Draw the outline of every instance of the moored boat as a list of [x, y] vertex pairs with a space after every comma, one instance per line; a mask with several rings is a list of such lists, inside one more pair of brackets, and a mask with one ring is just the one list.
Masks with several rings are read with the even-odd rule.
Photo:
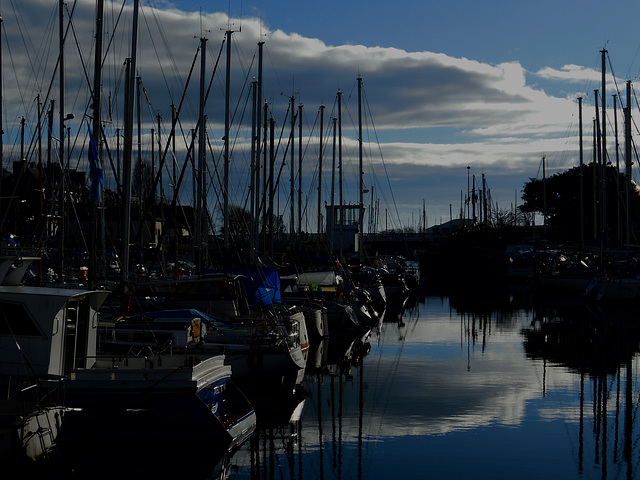
[[[294, 336], [280, 324], [269, 322], [259, 318], [244, 316], [232, 318], [211, 316], [196, 309], [166, 309], [134, 315], [121, 316], [101, 323], [99, 336], [100, 352], [107, 353], [125, 354], [133, 349], [151, 348], [155, 350], [161, 349], [176, 356], [189, 356], [201, 361], [212, 356], [224, 354], [226, 363], [231, 366], [233, 378], [261, 375], [283, 375], [296, 372], [305, 365], [302, 349], [298, 340], [298, 332]], [[302, 314], [296, 320], [304, 322]]]
[[186, 441], [200, 443], [216, 450], [230, 449], [243, 442], [254, 430], [256, 423], [255, 411], [247, 399], [231, 380], [231, 367], [224, 364], [224, 356], [212, 356], [203, 360], [181, 355], [154, 355], [149, 351], [137, 356], [97, 356], [91, 368], [77, 369], [72, 372], [66, 388], [68, 406], [73, 408], [68, 414], [69, 423], [64, 428], [71, 438], [82, 439], [88, 434], [99, 435], [103, 438], [122, 439], [125, 435], [134, 437], [142, 431], [153, 438], [182, 438]]
[[65, 377], [75, 368], [88, 366], [96, 348], [95, 333], [99, 309], [110, 293], [106, 291], [93, 291], [44, 287], [25, 286], [21, 283], [31, 263], [39, 261], [39, 257], [5, 257], [0, 260], [0, 384], [7, 397], [0, 403], [0, 457], [14, 459], [19, 456], [34, 460], [48, 457], [55, 448], [58, 436], [66, 415], [64, 392]]

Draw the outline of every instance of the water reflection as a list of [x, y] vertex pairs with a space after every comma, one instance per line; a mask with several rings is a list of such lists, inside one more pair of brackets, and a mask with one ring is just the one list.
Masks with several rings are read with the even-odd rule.
[[363, 338], [329, 339], [311, 354], [306, 373], [296, 393], [305, 397], [295, 415], [281, 415], [278, 423], [259, 428], [249, 443], [232, 458], [231, 479], [289, 478], [389, 478], [402, 469], [405, 478], [538, 478], [546, 476], [554, 478], [634, 478], [638, 421], [633, 413], [638, 406], [637, 365], [640, 335], [635, 311], [576, 303], [548, 302], [527, 292], [503, 291], [492, 295], [426, 296], [413, 305], [407, 304], [400, 316], [386, 314], [381, 327]]
[[[405, 304], [397, 313], [388, 309], [379, 328], [360, 336], [327, 338], [310, 349], [306, 369], [299, 376], [283, 379], [268, 379], [241, 385], [257, 411], [258, 427], [252, 437], [229, 457], [218, 458], [201, 446], [160, 444], [152, 438], [129, 445], [85, 442], [86, 450], [72, 455], [74, 474], [57, 478], [83, 478], [79, 472], [97, 471], [115, 477], [204, 479], [208, 478], [251, 479], [385, 479], [400, 476], [404, 478], [638, 478], [639, 388], [640, 329], [637, 308], [621, 308], [539, 297], [536, 292], [507, 290], [490, 292], [430, 295]], [[138, 462], [135, 470], [125, 466], [127, 461]]]
[[60, 443], [58, 453], [46, 463], [14, 464], [3, 464], [3, 478], [50, 480], [92, 479], [110, 479], [135, 480], [152, 478], [157, 479], [176, 478], [206, 480], [220, 480], [228, 478], [231, 458], [233, 454], [202, 442], [191, 442], [184, 438], [164, 438], [160, 439], [142, 435], [131, 437], [127, 440], [101, 438], [100, 431], [88, 433], [76, 431], [70, 434], [74, 437], [58, 439]]
[[[345, 439], [345, 416], [352, 418], [353, 413], [352, 404], [346, 400], [352, 400], [352, 389], [347, 387], [358, 381], [359, 389], [363, 388], [363, 358], [371, 351], [370, 332], [353, 336], [344, 336], [325, 339], [311, 349], [303, 382], [291, 388], [275, 383], [270, 388], [263, 384], [245, 389], [256, 410], [258, 418], [258, 428], [250, 440], [233, 458], [236, 468], [234, 478], [301, 478], [305, 476], [324, 479], [327, 467], [332, 473], [328, 477], [333, 479], [335, 472], [340, 478], [346, 446], [351, 441]], [[311, 457], [318, 459], [310, 461], [318, 468], [304, 472], [309, 468], [308, 462]], [[363, 420], [361, 407], [359, 415], [361, 433]], [[310, 411], [315, 411], [313, 419], [309, 419]], [[359, 397], [361, 402], [363, 397], [361, 391]], [[325, 444], [328, 438], [330, 446]]]
[[[606, 307], [582, 304], [571, 307], [546, 307], [536, 311], [531, 326], [523, 331], [526, 356], [564, 366], [579, 375], [580, 381], [579, 408], [579, 436], [578, 470], [583, 473], [585, 466], [585, 455], [593, 455], [593, 464], [601, 468], [603, 478], [607, 478], [610, 461], [618, 473], [624, 472], [627, 478], [635, 478], [633, 445], [637, 431], [634, 435], [634, 420], [637, 398], [634, 394], [634, 359], [640, 349], [640, 333], [636, 309]], [[589, 436], [593, 443], [590, 452], [585, 452], [585, 436]], [[592, 426], [592, 432], [585, 432], [585, 424]]]

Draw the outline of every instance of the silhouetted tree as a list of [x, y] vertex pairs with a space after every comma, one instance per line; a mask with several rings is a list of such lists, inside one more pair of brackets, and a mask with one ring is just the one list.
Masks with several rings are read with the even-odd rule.
[[[605, 181], [602, 181], [602, 168], [592, 163], [584, 166], [582, 180], [583, 189], [584, 225], [584, 237], [586, 242], [592, 242], [601, 238], [606, 242], [618, 244], [626, 238], [626, 214], [627, 210], [625, 190], [625, 175], [619, 174], [613, 166], [608, 165], [605, 170]], [[554, 175], [546, 179], [546, 223], [550, 239], [579, 242], [581, 237], [580, 178], [580, 167], [576, 167]], [[522, 197], [524, 203], [518, 208], [525, 213], [544, 213], [545, 201], [543, 179], [531, 179], [525, 185]], [[640, 197], [636, 184], [631, 180], [630, 208], [632, 223], [632, 233], [640, 211]]]

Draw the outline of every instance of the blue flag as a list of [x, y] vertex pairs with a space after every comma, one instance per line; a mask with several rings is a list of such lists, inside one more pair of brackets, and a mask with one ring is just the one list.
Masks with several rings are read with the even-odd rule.
[[91, 195], [94, 202], [101, 201], [103, 184], [104, 182], [100, 159], [98, 155], [97, 145], [88, 122], [87, 122], [89, 137], [89, 149], [88, 156], [90, 167]]

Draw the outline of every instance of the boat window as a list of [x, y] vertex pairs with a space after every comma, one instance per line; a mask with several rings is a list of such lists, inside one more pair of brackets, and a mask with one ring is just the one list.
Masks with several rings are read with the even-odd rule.
[[41, 332], [28, 311], [22, 304], [16, 304], [8, 302], [0, 302], [0, 334], [7, 335], [36, 336], [40, 337], [43, 336]]

